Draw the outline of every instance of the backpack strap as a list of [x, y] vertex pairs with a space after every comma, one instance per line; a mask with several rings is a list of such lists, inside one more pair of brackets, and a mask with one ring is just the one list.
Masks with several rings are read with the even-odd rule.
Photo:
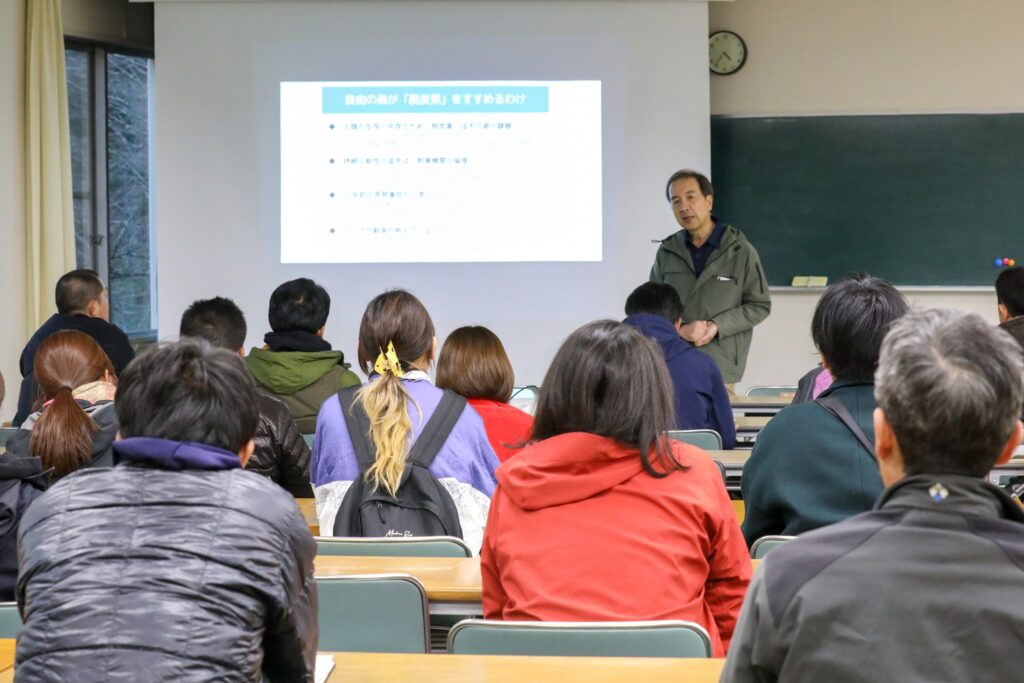
[[343, 416], [347, 427], [358, 465], [361, 474], [365, 474], [373, 465], [376, 459], [376, 450], [370, 439], [370, 425], [369, 418], [362, 404], [355, 399], [360, 386], [352, 386], [341, 389], [338, 394]]
[[424, 468], [428, 468], [452, 431], [462, 413], [467, 402], [465, 398], [449, 390], [445, 389], [441, 400], [414, 444], [411, 452], [408, 461]]
[[847, 408], [839, 399], [831, 395], [827, 396], [820, 396], [814, 401], [820, 405], [828, 412], [838, 418], [853, 434], [862, 446], [866, 449], [873, 459], [876, 458], [874, 444], [856, 422]]

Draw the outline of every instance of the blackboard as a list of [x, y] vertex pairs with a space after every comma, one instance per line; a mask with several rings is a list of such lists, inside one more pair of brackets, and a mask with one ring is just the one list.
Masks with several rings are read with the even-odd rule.
[[999, 271], [994, 265], [995, 258], [1012, 258], [1024, 266], [1024, 114], [945, 114], [737, 118], [711, 117], [711, 154], [716, 216], [740, 229], [758, 249], [771, 286], [789, 285], [795, 275], [825, 275], [831, 283], [851, 271], [864, 271], [903, 285], [941, 286], [992, 285]]

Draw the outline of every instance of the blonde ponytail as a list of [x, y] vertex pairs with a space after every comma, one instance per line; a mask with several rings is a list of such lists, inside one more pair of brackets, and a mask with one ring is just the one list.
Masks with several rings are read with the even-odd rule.
[[[407, 406], [410, 398], [400, 379], [390, 372], [385, 372], [359, 390], [357, 396], [369, 418], [370, 426], [370, 436], [376, 449], [376, 461], [366, 473], [367, 480], [377, 489], [383, 487], [391, 496], [395, 496], [400, 483], [410, 446], [412, 431], [412, 425]], [[422, 418], [422, 411], [413, 400], [414, 405]]]

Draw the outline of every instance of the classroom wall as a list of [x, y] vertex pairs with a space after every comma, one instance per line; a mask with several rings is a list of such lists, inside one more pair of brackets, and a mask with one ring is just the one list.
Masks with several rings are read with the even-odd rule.
[[[433, 317], [440, 340], [459, 325], [484, 324], [501, 336], [521, 383], [539, 383], [562, 339], [580, 324], [599, 318], [621, 318], [625, 296], [647, 278], [657, 247], [651, 242], [678, 229], [662, 195], [664, 179], [681, 165], [707, 168], [709, 151], [707, 46], [707, 8], [705, 2], [548, 2], [158, 2], [156, 6], [156, 166], [160, 337], [174, 337], [182, 310], [197, 297], [231, 296], [248, 315], [250, 346], [264, 343], [266, 303], [272, 290], [284, 280], [306, 275], [322, 283], [333, 296], [326, 338], [353, 360], [357, 326], [367, 301], [385, 288], [406, 287], [421, 297]], [[604, 254], [601, 263], [280, 264], [279, 82], [302, 80], [494, 80], [602, 79]], [[517, 201], [513, 187], [507, 201]]]
[[[709, 4], [709, 31], [728, 29], [740, 33], [748, 47], [748, 61], [740, 72], [731, 76], [711, 76], [710, 107], [712, 115], [748, 116], [880, 113], [997, 112], [1024, 111], [1024, 89], [1019, 88], [1019, 74], [1024, 72], [1024, 50], [1020, 49], [1019, 29], [1024, 23], [1024, 4], [1018, 0], [977, 0], [973, 2], [946, 0], [859, 0], [852, 2], [809, 0], [739, 0]], [[816, 358], [809, 334], [810, 321], [821, 292], [780, 291], [773, 294], [773, 314], [756, 330], [746, 375], [738, 389], [757, 384], [791, 384], [815, 364]], [[996, 323], [996, 304], [993, 290], [960, 291], [938, 290], [907, 292], [914, 306], [948, 306], [974, 310]], [[718, 213], [728, 221], [728, 206], [718, 206]]]
[[4, 257], [0, 272], [0, 291], [3, 302], [2, 312], [3, 332], [0, 336], [0, 368], [7, 386], [7, 397], [0, 408], [0, 422], [10, 420], [15, 411], [20, 378], [18, 358], [26, 338], [25, 272], [24, 261], [25, 246], [23, 224], [25, 219], [24, 202], [25, 189], [24, 158], [24, 51], [25, 3], [20, 0], [0, 2], [0, 151], [0, 252]]

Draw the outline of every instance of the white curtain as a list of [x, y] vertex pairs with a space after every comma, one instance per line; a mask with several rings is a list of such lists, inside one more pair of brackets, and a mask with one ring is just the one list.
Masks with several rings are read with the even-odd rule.
[[60, 0], [28, 0], [26, 32], [26, 221], [28, 317], [29, 330], [34, 330], [55, 311], [53, 289], [58, 277], [75, 267], [75, 250], [70, 139], [63, 36]]

